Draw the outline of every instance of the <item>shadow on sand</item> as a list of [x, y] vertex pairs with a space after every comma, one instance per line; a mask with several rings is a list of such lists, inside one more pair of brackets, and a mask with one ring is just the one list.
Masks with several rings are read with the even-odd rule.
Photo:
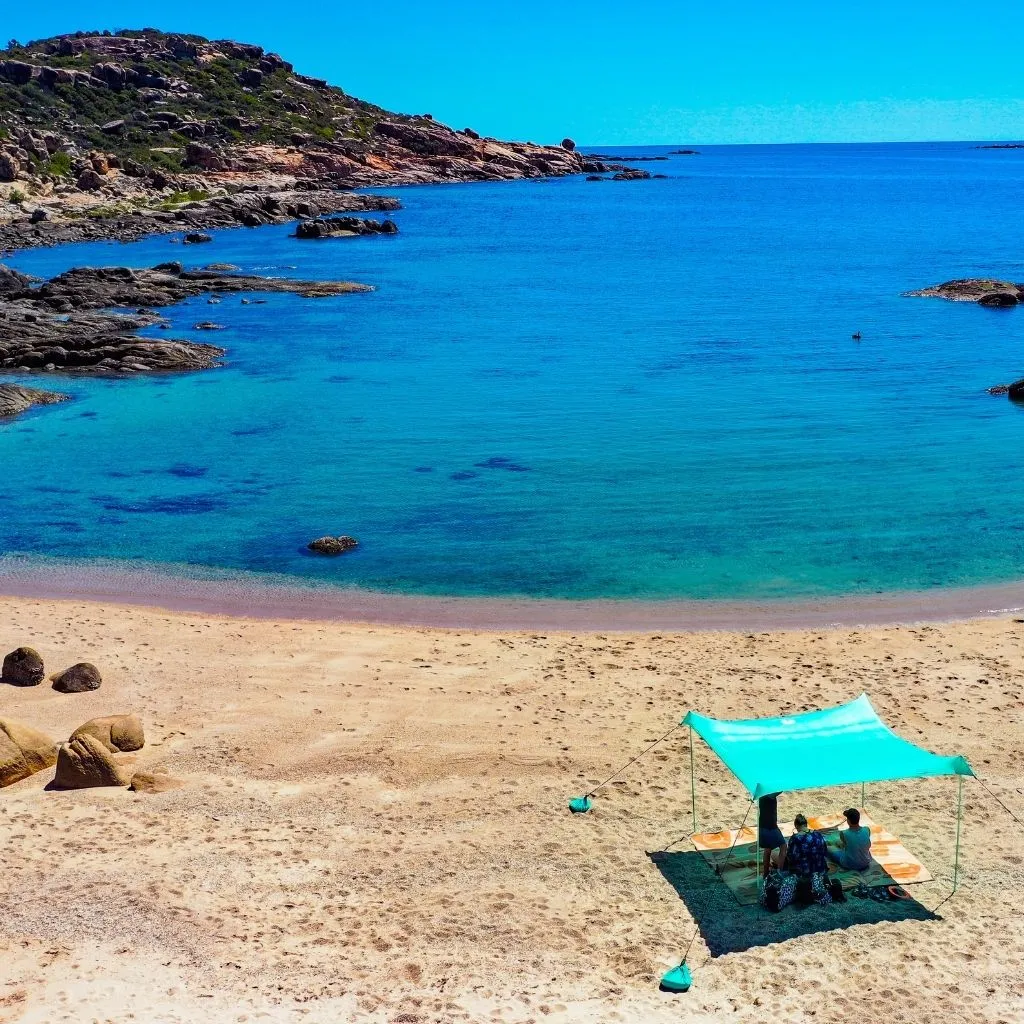
[[648, 852], [649, 858], [684, 902], [694, 921], [700, 921], [700, 933], [713, 957], [782, 941], [809, 934], [886, 921], [920, 920], [933, 921], [942, 919], [915, 899], [879, 901], [848, 896], [846, 903], [800, 908], [790, 906], [775, 914], [757, 906], [741, 906], [697, 851], [682, 852]]

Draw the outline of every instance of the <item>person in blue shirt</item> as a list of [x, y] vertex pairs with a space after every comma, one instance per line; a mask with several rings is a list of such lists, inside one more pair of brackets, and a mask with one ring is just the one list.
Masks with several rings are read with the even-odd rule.
[[871, 852], [871, 836], [869, 828], [860, 824], [860, 811], [855, 808], [849, 808], [844, 812], [848, 825], [847, 829], [839, 832], [838, 840], [840, 849], [838, 851], [828, 850], [826, 854], [829, 860], [848, 870], [863, 871], [870, 867], [872, 861]]
[[807, 818], [801, 813], [794, 818], [794, 834], [789, 838], [786, 860], [786, 870], [799, 876], [808, 876], [821, 872], [827, 872], [828, 868], [826, 857], [827, 847], [823, 837], [818, 831], [809, 831]]

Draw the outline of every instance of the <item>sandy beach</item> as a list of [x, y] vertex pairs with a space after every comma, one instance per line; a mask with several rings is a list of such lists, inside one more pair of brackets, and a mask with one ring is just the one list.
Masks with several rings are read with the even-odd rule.
[[[862, 901], [773, 915], [738, 905], [682, 839], [671, 858], [649, 856], [691, 832], [687, 734], [683, 729], [599, 795], [589, 816], [570, 816], [565, 802], [598, 782], [693, 708], [721, 717], [775, 714], [838, 703], [866, 691], [883, 717], [906, 738], [943, 753], [962, 752], [1016, 814], [1024, 810], [1024, 625], [1010, 616], [946, 624], [755, 633], [507, 632], [244, 618], [107, 603], [0, 598], [0, 648], [33, 645], [52, 671], [83, 659], [99, 665], [105, 681], [96, 692], [66, 696], [44, 686], [0, 689], [0, 713], [62, 739], [87, 718], [130, 711], [143, 718], [147, 739], [136, 765], [165, 768], [187, 785], [156, 796], [115, 789], [47, 791], [53, 769], [6, 788], [0, 798], [4, 910], [0, 920], [0, 1022], [345, 1021], [896, 1021], [1018, 1021], [1024, 1014], [1024, 852], [1018, 827], [972, 779], [966, 786], [961, 889], [948, 901], [954, 845], [955, 781], [947, 779], [870, 786], [866, 804], [936, 875], [903, 904]], [[700, 827], [737, 825], [748, 805], [740, 786], [704, 746], [696, 747]], [[678, 958], [703, 908], [709, 908], [690, 957], [695, 985], [686, 996], [659, 993], [657, 980]], [[785, 795], [780, 814], [831, 812], [859, 800], [851, 789]]]

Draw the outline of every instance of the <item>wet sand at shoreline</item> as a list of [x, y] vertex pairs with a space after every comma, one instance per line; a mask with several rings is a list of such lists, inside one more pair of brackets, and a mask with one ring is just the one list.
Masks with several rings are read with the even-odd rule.
[[917, 591], [769, 600], [567, 600], [542, 598], [437, 596], [371, 591], [354, 587], [305, 585], [291, 577], [226, 571], [192, 566], [158, 566], [135, 562], [75, 561], [11, 556], [0, 559], [0, 596], [58, 600], [73, 599], [261, 619], [364, 622], [392, 625], [504, 631], [539, 629], [606, 631], [642, 630], [760, 630], [879, 626], [912, 623], [941, 623], [1024, 612], [1024, 581]]
[[[1018, 1021], [1024, 1014], [1024, 856], [1019, 828], [973, 780], [966, 784], [961, 890], [932, 913], [949, 892], [954, 842], [954, 779], [870, 785], [866, 804], [937, 876], [900, 905], [862, 901], [773, 915], [738, 906], [683, 839], [668, 855], [650, 855], [691, 831], [688, 736], [681, 730], [599, 794], [589, 816], [572, 817], [565, 803], [608, 775], [693, 708], [721, 717], [779, 714], [839, 703], [867, 691], [880, 715], [904, 737], [941, 753], [962, 753], [1016, 814], [1024, 810], [1024, 626], [1011, 615], [936, 625], [694, 633], [420, 627], [163, 610], [116, 602], [20, 597], [0, 598], [0, 648], [37, 647], [52, 671], [84, 659], [100, 666], [104, 686], [87, 695], [0, 686], [0, 713], [61, 739], [90, 717], [130, 711], [142, 716], [148, 738], [136, 764], [165, 767], [188, 784], [178, 791], [148, 796], [122, 790], [46, 791], [52, 769], [0, 793], [4, 912], [0, 917], [0, 1022], [351, 1021], [787, 1021]], [[697, 745], [700, 828], [739, 824], [748, 803], [738, 783], [705, 747]], [[859, 787], [784, 795], [780, 814], [829, 812], [859, 801]], [[658, 993], [657, 980], [678, 958], [703, 910], [708, 912], [690, 958], [696, 984], [686, 996]]]

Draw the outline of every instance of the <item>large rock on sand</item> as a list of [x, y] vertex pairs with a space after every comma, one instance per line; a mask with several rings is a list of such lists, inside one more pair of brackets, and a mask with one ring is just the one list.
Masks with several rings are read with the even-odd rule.
[[137, 716], [128, 714], [96, 718], [88, 721], [76, 729], [72, 735], [71, 740], [87, 735], [99, 740], [111, 752], [127, 752], [141, 749], [144, 745], [144, 732], [142, 722]]
[[130, 768], [119, 765], [102, 741], [85, 733], [60, 746], [56, 761], [56, 775], [54, 781], [56, 788], [76, 789], [113, 786], [118, 787], [127, 786], [133, 773]]
[[32, 686], [39, 685], [44, 677], [44, 664], [42, 658], [37, 651], [28, 647], [20, 647], [4, 657], [0, 677], [3, 682], [19, 686]]
[[8, 786], [53, 765], [57, 758], [57, 745], [44, 734], [32, 728], [7, 719], [0, 718], [0, 788]]
[[89, 663], [78, 663], [51, 677], [53, 688], [64, 693], [82, 693], [98, 689], [103, 681], [99, 671], [95, 666]]
[[157, 794], [180, 788], [185, 785], [185, 781], [173, 777], [160, 770], [146, 771], [136, 771], [131, 780], [130, 790], [138, 793]]

